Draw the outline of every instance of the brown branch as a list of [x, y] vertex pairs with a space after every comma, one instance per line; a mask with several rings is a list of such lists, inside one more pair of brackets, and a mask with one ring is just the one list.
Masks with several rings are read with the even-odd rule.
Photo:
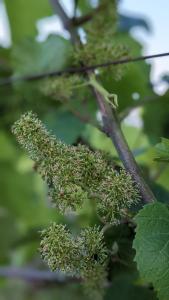
[[142, 173], [136, 162], [134, 157], [128, 145], [124, 135], [121, 129], [119, 121], [117, 115], [115, 111], [110, 111], [110, 107], [106, 105], [102, 111], [102, 114], [104, 126], [104, 130], [106, 134], [110, 137], [123, 164], [125, 168], [131, 175], [134, 180], [137, 184], [144, 203], [148, 203], [154, 201], [155, 199], [154, 195], [145, 181]]
[[69, 74], [84, 73], [88, 71], [93, 71], [99, 68], [105, 68], [110, 66], [130, 63], [151, 59], [169, 56], [169, 52], [165, 53], [161, 53], [152, 55], [142, 56], [131, 58], [120, 59], [120, 60], [106, 62], [89, 66], [83, 66], [75, 68], [68, 68], [64, 70], [60, 71], [53, 71], [45, 72], [37, 74], [34, 74], [22, 76], [17, 76], [13, 77], [3, 78], [0, 81], [0, 86], [3, 86], [8, 85], [14, 83], [18, 81], [28, 81], [26, 82], [38, 80], [50, 77], [55, 77], [67, 74]]
[[68, 31], [69, 31], [71, 38], [72, 42], [74, 43], [78, 43], [79, 39], [77, 34], [76, 31], [75, 26], [74, 28], [72, 19], [67, 17], [67, 15], [64, 10], [62, 6], [63, 5], [60, 5], [59, 1], [54, 0], [50, 0], [52, 6], [57, 15], [60, 16], [61, 19], [63, 24], [64, 24], [64, 28]]
[[[134, 158], [132, 153], [129, 148], [120, 126], [115, 110], [111, 108], [105, 101], [104, 97], [94, 88], [93, 89], [99, 107], [102, 115], [103, 125], [103, 129], [106, 134], [110, 137], [126, 169], [131, 175], [134, 180], [138, 185], [143, 202], [147, 203], [152, 202], [155, 198], [152, 192], [148, 186], [143, 178], [140, 170]], [[67, 21], [65, 19], [65, 14], [63, 19], [61, 14], [60, 16], [66, 29], [68, 29], [71, 35], [73, 24], [68, 21], [70, 17], [66, 16]], [[61, 6], [59, 0], [54, 0], [57, 11], [59, 12]], [[73, 32], [72, 40], [78, 40], [79, 44], [79, 37], [76, 32]], [[87, 76], [91, 76], [89, 70], [87, 70]], [[69, 28], [66, 26], [69, 22]], [[141, 60], [138, 57], [137, 60]], [[74, 36], [76, 33], [76, 37]]]
[[70, 277], [66, 276], [59, 272], [53, 272], [42, 270], [38, 270], [31, 268], [19, 268], [8, 266], [4, 266], [6, 267], [0, 267], [0, 277], [4, 278], [8, 278], [21, 279], [25, 281], [27, 281], [31, 283], [46, 284], [66, 284], [74, 282], [80, 282], [80, 279], [74, 277]]
[[105, 4], [101, 4], [95, 9], [94, 9], [89, 13], [85, 15], [83, 15], [79, 17], [72, 18], [73, 27], [74, 26], [80, 26], [91, 20], [95, 15], [106, 7], [106, 5]]
[[93, 13], [91, 13], [78, 17], [72, 18], [73, 27], [74, 26], [80, 26], [87, 22], [91, 20], [93, 16]]

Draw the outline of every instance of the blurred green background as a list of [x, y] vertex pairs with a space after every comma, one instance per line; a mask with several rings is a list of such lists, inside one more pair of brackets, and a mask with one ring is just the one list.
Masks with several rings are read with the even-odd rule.
[[[36, 82], [21, 82], [0, 87], [0, 300], [6, 300], [71, 299], [83, 299], [79, 286], [75, 284], [70, 284], [65, 287], [60, 283], [55, 285], [30, 279], [26, 281], [20, 271], [48, 270], [41, 260], [38, 250], [39, 244], [39, 231], [53, 220], [58, 221], [62, 218], [50, 205], [45, 184], [35, 172], [33, 163], [19, 147], [11, 133], [11, 125], [18, 119], [22, 112], [29, 110], [35, 111], [57, 137], [66, 143], [75, 145], [79, 142], [89, 145], [93, 149], [100, 149], [111, 155], [117, 163], [119, 162], [114, 148], [110, 140], [93, 126], [82, 121], [86, 115], [94, 120], [99, 114], [92, 94], [84, 92], [84, 96], [88, 99], [87, 103], [79, 103], [79, 94], [74, 95], [74, 100], [71, 104], [63, 105], [44, 95], [41, 89], [42, 81]], [[153, 161], [154, 153], [153, 147], [159, 140], [160, 136], [169, 137], [169, 98], [168, 87], [169, 77], [167, 73], [162, 75], [158, 82], [151, 83], [152, 70], [151, 65], [145, 62], [131, 64], [125, 67], [124, 75], [120, 81], [115, 81], [110, 69], [101, 79], [105, 88], [118, 95], [119, 103], [119, 115], [123, 120], [122, 124], [125, 135], [132, 150], [138, 162], [142, 167], [145, 175], [153, 190], [160, 201], [166, 202], [169, 198], [169, 186], [168, 182], [169, 168]], [[0, 2], [1, 18], [5, 20], [5, 13], [8, 21], [1, 31], [5, 37], [5, 43], [0, 44], [0, 84], [2, 79], [11, 76], [32, 74], [54, 70], [60, 70], [71, 65], [71, 54], [72, 48], [69, 36], [62, 27], [58, 18], [54, 19], [54, 13], [48, 0], [5, 0]], [[143, 52], [143, 44], [133, 37], [133, 32], [137, 27], [151, 35], [150, 25], [147, 19], [126, 13], [120, 9], [119, 14], [118, 33], [117, 40], [121, 41], [129, 47], [131, 56], [140, 56]], [[106, 296], [106, 299], [155, 299], [153, 295], [141, 287], [131, 285], [130, 276], [122, 272], [114, 281], [111, 288]], [[91, 10], [93, 3], [88, 0], [78, 0], [78, 14], [86, 14]], [[65, 8], [73, 15], [73, 1], [65, 1]], [[50, 36], [48, 28], [53, 19], [56, 33]], [[157, 94], [160, 83], [163, 88], [163, 93]], [[22, 276], [22, 280], [15, 279]], [[77, 118], [80, 112], [81, 118]], [[40, 35], [40, 31], [44, 33]]]

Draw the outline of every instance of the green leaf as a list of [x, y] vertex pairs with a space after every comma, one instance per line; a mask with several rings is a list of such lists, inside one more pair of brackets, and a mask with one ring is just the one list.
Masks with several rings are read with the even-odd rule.
[[144, 123], [144, 129], [148, 136], [152, 144], [158, 143], [159, 139], [159, 137], [164, 136], [168, 138], [169, 138], [169, 117], [168, 119], [169, 113], [169, 91], [168, 91], [162, 96], [154, 95], [152, 99], [152, 101], [148, 101], [146, 105], [144, 107], [143, 119]]
[[0, 160], [0, 185], [1, 189], [0, 198], [0, 218], [1, 216], [1, 209], [10, 212], [11, 217], [15, 220], [22, 222], [28, 226], [38, 226], [45, 223], [49, 222], [53, 216], [57, 215], [55, 211], [48, 207], [48, 205], [45, 200], [46, 189], [42, 182], [41, 178], [35, 174], [32, 168], [32, 161], [27, 159], [19, 149], [17, 149], [15, 144], [12, 141], [9, 136], [4, 134], [4, 132], [0, 132], [0, 145], [1, 149]]
[[[83, 134], [84, 137], [93, 148], [101, 150], [106, 152], [114, 156], [117, 156], [117, 154], [113, 144], [111, 140], [103, 133], [96, 128], [91, 125], [87, 125]], [[133, 153], [139, 160], [139, 155], [140, 157], [143, 152], [145, 152], [149, 145], [147, 138], [143, 132], [142, 133], [142, 129], [130, 126], [123, 124], [122, 129], [125, 136], [129, 145], [129, 146], [133, 152]]]
[[157, 144], [155, 148], [156, 149], [157, 157], [154, 159], [156, 160], [164, 162], [169, 162], [169, 139], [163, 138], [161, 139], [161, 143]]
[[76, 117], [71, 113], [68, 111], [61, 109], [59, 109], [55, 112], [50, 112], [45, 116], [45, 120], [44, 120], [48, 129], [53, 131], [52, 132], [56, 135], [56, 137], [65, 143], [70, 144], [71, 144], [75, 143], [78, 138], [81, 134], [84, 129], [84, 123], [83, 123]]
[[[158, 178], [156, 182], [159, 184], [169, 192], [169, 186], [168, 182], [169, 174], [169, 164], [166, 164], [165, 162], [165, 167]], [[159, 168], [161, 164], [158, 163], [159, 166]], [[169, 202], [169, 198], [168, 196], [168, 200]], [[159, 199], [158, 197], [157, 199]]]
[[20, 41], [23, 38], [29, 36], [35, 36], [37, 32], [36, 29], [36, 21], [41, 18], [48, 16], [52, 14], [52, 10], [50, 6], [50, 4], [48, 0], [31, 0], [27, 1], [21, 0], [5, 0], [5, 2], [9, 19], [10, 26], [12, 38], [13, 41], [16, 42]]
[[[158, 201], [166, 204], [169, 204], [169, 192], [167, 188], [166, 189], [164, 184], [163, 186], [155, 182], [151, 182], [150, 184], [149, 182], [150, 187], [152, 190], [157, 200], [158, 199], [160, 200]], [[168, 180], [168, 177], [167, 178]]]
[[55, 299], [64, 300], [70, 299], [68, 300], [89, 300], [89, 298], [83, 294], [80, 284], [76, 284], [74, 283], [63, 286], [62, 284], [56, 286], [56, 284], [51, 289], [51, 285], [44, 287], [46, 288], [41, 287], [36, 289], [32, 292], [32, 286], [29, 284], [23, 281], [19, 280], [8, 280], [5, 284], [1, 285], [0, 290], [1, 300], [51, 300]]
[[146, 205], [138, 214], [135, 219], [137, 224], [136, 235], [134, 242], [134, 247], [136, 251], [135, 259], [142, 278], [146, 281], [152, 283], [154, 287], [158, 294], [159, 300], [168, 300], [169, 290], [169, 210], [167, 205], [158, 202], [154, 202], [156, 203]]
[[153, 292], [147, 288], [140, 286], [134, 283], [134, 279], [133, 282], [128, 277], [124, 275], [114, 279], [112, 284], [111, 285], [106, 294], [105, 300], [130, 300], [156, 300], [156, 298]]
[[72, 48], [71, 43], [60, 36], [56, 35], [50, 35], [46, 41], [40, 43], [32, 39], [26, 39], [22, 41], [19, 45], [15, 46], [12, 52], [13, 62], [14, 67], [15, 71], [15, 75], [19, 75], [36, 74], [39, 72], [45, 72], [54, 70], [58, 71], [64, 68], [71, 56], [72, 52]]
[[88, 13], [90, 12], [92, 8], [90, 0], [79, 0], [78, 3], [78, 7], [83, 14]]
[[1, 206], [0, 207], [0, 238], [1, 242], [0, 251], [0, 262], [1, 264], [9, 260], [10, 256], [10, 252], [12, 248], [12, 245], [18, 236], [18, 229], [16, 223], [14, 219], [11, 215], [8, 210]]

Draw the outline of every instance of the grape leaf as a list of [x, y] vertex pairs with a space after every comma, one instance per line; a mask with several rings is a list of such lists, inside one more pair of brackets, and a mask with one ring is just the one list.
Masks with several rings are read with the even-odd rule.
[[78, 7], [83, 14], [88, 13], [90, 12], [92, 7], [91, 6], [91, 2], [88, 0], [86, 1], [82, 0], [78, 0]]
[[151, 143], [154, 145], [155, 144], [159, 141], [159, 137], [164, 136], [169, 139], [169, 117], [168, 119], [169, 113], [169, 91], [167, 91], [164, 95], [160, 96], [155, 94], [150, 97], [153, 101], [147, 101], [147, 103], [144, 107], [143, 116], [144, 126], [144, 130], [147, 134]]
[[161, 139], [161, 143], [157, 144], [155, 148], [156, 148], [156, 152], [157, 156], [155, 159], [155, 160], [165, 162], [169, 162], [169, 139], [163, 138]]
[[[28, 160], [12, 141], [9, 135], [5, 134], [2, 130], [0, 133], [0, 170], [1, 168], [0, 177], [0, 185], [1, 189], [0, 198], [0, 240], [4, 242], [1, 243], [0, 258], [1, 256], [1, 251], [4, 244], [6, 244], [5, 240], [9, 234], [5, 232], [7, 231], [7, 226], [2, 224], [10, 223], [10, 228], [13, 228], [12, 236], [14, 233], [14, 224], [11, 225], [10, 219], [16, 220], [30, 227], [34, 226], [38, 226], [49, 222], [49, 220], [57, 215], [56, 212], [49, 207], [48, 206], [45, 200], [45, 195], [46, 191], [45, 187], [42, 182], [40, 177], [36, 175], [32, 168], [32, 164], [31, 160]], [[9, 216], [7, 215], [8, 218], [4, 217], [4, 211], [8, 213], [9, 211]]]
[[72, 52], [72, 47], [70, 42], [62, 37], [58, 35], [51, 35], [43, 42], [38, 42], [33, 39], [29, 38], [30, 39], [25, 39], [20, 43], [14, 47], [12, 52], [13, 64], [15, 71], [15, 75], [19, 75], [36, 74], [39, 72], [45, 72], [55, 70], [59, 71], [63, 69], [69, 60], [71, 56]]
[[13, 217], [12, 216], [6, 208], [0, 205], [0, 237], [1, 241], [0, 254], [0, 264], [9, 262], [10, 258], [10, 253], [12, 246], [18, 235], [18, 231], [17, 224]]
[[8, 15], [10, 25], [11, 35], [13, 42], [17, 42], [21, 40], [23, 38], [27, 36], [34, 36], [37, 34], [36, 25], [36, 21], [41, 18], [52, 15], [52, 9], [48, 0], [35, 0], [37, 1], [31, 0], [27, 1], [21, 0], [16, 0], [12, 1], [8, 0], [5, 0], [5, 3]]
[[136, 235], [134, 242], [134, 247], [136, 251], [135, 261], [137, 262], [137, 265], [142, 278], [146, 281], [152, 283], [157, 293], [160, 300], [168, 300], [169, 290], [169, 210], [167, 206], [159, 202], [154, 202], [156, 203], [146, 205], [138, 214], [135, 219], [137, 224]]
[[56, 136], [56, 137], [64, 142], [64, 143], [71, 144], [75, 143], [79, 136], [80, 136], [84, 129], [84, 124], [75, 116], [70, 112], [62, 109], [59, 109], [55, 112], [50, 112], [46, 114], [44, 122], [46, 123], [47, 128], [53, 132]]
[[133, 279], [128, 276], [122, 275], [118, 277], [113, 279], [113, 281], [109, 288], [107, 290], [105, 300], [131, 300], [155, 300], [157, 299], [153, 291], [147, 288], [134, 283], [134, 279], [133, 281], [131, 280]]

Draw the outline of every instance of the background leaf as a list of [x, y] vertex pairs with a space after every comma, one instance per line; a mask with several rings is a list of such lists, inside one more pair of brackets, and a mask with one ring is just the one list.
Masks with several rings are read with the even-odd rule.
[[111, 286], [108, 290], [106, 295], [105, 300], [130, 300], [143, 300], [141, 299], [148, 300], [155, 300], [157, 299], [154, 293], [150, 290], [144, 287], [137, 285], [139, 284], [134, 283], [134, 279], [126, 276], [120, 276], [114, 280]]
[[47, 128], [53, 132], [59, 140], [63, 141], [64, 143], [71, 144], [75, 143], [78, 138], [79, 137], [80, 137], [84, 129], [85, 125], [76, 117], [70, 112], [63, 109], [58, 109], [55, 113], [53, 112], [49, 112], [45, 117], [44, 121], [46, 124]]
[[21, 40], [21, 39], [25, 37], [34, 36], [37, 34], [36, 25], [36, 21], [41, 18], [48, 16], [52, 14], [52, 10], [50, 4], [48, 0], [31, 0], [27, 1], [21, 0], [5, 0], [5, 2], [9, 19], [10, 24], [11, 34], [13, 42], [17, 42]]
[[156, 157], [155, 159], [159, 161], [165, 162], [169, 162], [169, 139], [163, 138], [161, 139], [161, 143], [157, 144], [155, 148], [156, 150]]
[[135, 259], [137, 263], [138, 268], [142, 278], [149, 283], [153, 283], [154, 287], [158, 294], [159, 300], [168, 300], [169, 290], [169, 250], [169, 210], [167, 205], [157, 202], [152, 204], [146, 205], [138, 214], [135, 219], [137, 224], [136, 232], [136, 236], [134, 242], [134, 247], [136, 251], [136, 255]]
[[156, 95], [151, 96], [151, 99], [155, 101], [147, 101], [147, 103], [144, 107], [143, 116], [144, 125], [144, 129], [148, 136], [151, 143], [154, 144], [158, 142], [159, 142], [159, 138], [163, 136], [168, 137], [169, 137], [169, 117], [168, 119], [169, 113], [169, 91], [167, 91], [164, 95], [160, 96]]
[[13, 60], [13, 65], [15, 69], [15, 75], [22, 75], [35, 74], [39, 72], [45, 72], [54, 70], [58, 71], [64, 68], [71, 56], [72, 52], [72, 47], [70, 41], [67, 40], [57, 35], [50, 35], [46, 41], [40, 43], [31, 38], [22, 40], [23, 41], [13, 48], [12, 54]]
[[148, 32], [152, 31], [151, 30], [150, 26], [148, 21], [142, 18], [137, 17], [128, 15], [124, 15], [120, 14], [119, 17], [119, 30], [124, 31], [129, 31], [134, 27], [140, 27], [147, 31]]

